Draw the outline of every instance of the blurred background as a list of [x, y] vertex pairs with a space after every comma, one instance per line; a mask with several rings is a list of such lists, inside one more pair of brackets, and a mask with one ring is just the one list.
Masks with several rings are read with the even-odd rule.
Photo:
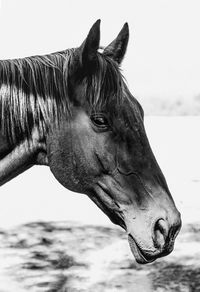
[[34, 167], [1, 187], [0, 216], [1, 239], [0, 258], [1, 291], [23, 291], [24, 284], [31, 291], [109, 291], [126, 291], [157, 292], [176, 291], [187, 292], [200, 291], [200, 156], [199, 152], [200, 146], [199, 130], [200, 124], [200, 2], [196, 0], [178, 0], [174, 1], [162, 0], [93, 1], [89, 0], [0, 0], [0, 32], [1, 38], [0, 59], [8, 59], [48, 53], [79, 46], [85, 38], [92, 24], [99, 18], [101, 19], [101, 45], [106, 46], [115, 38], [125, 22], [129, 22], [130, 32], [130, 39], [127, 53], [122, 65], [122, 70], [132, 93], [141, 103], [145, 112], [145, 124], [148, 136], [155, 155], [164, 173], [173, 197], [182, 215], [183, 223], [182, 231], [177, 239], [174, 252], [169, 256], [144, 267], [136, 264], [129, 250], [125, 234], [111, 223], [107, 218], [86, 196], [73, 193], [65, 189], [56, 181], [47, 167]]

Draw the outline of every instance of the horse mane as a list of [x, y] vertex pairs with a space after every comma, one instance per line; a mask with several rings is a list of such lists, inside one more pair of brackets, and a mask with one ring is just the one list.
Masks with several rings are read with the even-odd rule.
[[54, 116], [57, 121], [60, 113], [67, 110], [68, 104], [66, 99], [67, 91], [67, 83], [63, 77], [66, 73], [67, 65], [72, 57], [74, 50], [70, 49], [65, 51], [42, 56], [36, 56], [10, 60], [0, 60], [0, 108], [1, 122], [0, 127], [6, 135], [12, 141], [20, 140], [21, 136], [28, 137], [35, 125], [42, 131], [44, 126]]
[[[29, 137], [32, 131], [35, 126], [42, 132], [46, 131], [53, 118], [58, 124], [64, 113], [67, 118], [70, 114], [70, 105], [74, 102], [71, 99], [68, 86], [68, 80], [70, 67], [77, 66], [76, 49], [68, 49], [68, 50], [41, 56], [26, 57], [21, 59], [3, 60], [0, 61], [0, 112], [1, 118], [0, 123], [0, 127], [12, 143], [20, 141], [22, 137]], [[86, 101], [92, 112], [105, 110], [110, 111], [114, 114], [117, 114], [121, 104], [124, 100], [124, 91], [128, 91], [120, 71], [118, 65], [109, 58], [98, 52], [96, 61], [95, 70], [85, 78], [83, 80], [85, 91]]]

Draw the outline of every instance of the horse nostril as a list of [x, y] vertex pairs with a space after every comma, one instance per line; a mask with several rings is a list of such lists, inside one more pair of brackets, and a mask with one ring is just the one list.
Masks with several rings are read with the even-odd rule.
[[165, 244], [167, 236], [168, 236], [168, 228], [167, 224], [164, 219], [160, 219], [155, 223], [154, 230], [154, 244], [156, 248], [163, 248]]

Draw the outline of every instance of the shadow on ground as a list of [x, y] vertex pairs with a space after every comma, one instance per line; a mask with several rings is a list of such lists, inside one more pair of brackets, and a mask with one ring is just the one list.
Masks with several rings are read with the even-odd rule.
[[96, 292], [112, 292], [116, 291], [133, 292], [166, 292], [170, 291], [185, 292], [200, 292], [200, 225], [189, 225], [184, 228], [177, 239], [175, 250], [170, 256], [160, 259], [153, 263], [148, 265], [138, 265], [134, 260], [129, 248], [126, 236], [124, 232], [117, 228], [112, 228], [97, 226], [84, 226], [68, 222], [50, 223], [38, 222], [24, 225], [8, 231], [0, 230], [0, 292], [7, 292], [15, 291], [20, 292], [26, 291], [33, 292], [75, 292], [79, 291]]

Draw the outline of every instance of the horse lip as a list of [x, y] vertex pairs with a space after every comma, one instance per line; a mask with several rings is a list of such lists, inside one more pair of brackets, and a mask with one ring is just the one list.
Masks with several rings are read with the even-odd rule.
[[152, 262], [156, 260], [157, 257], [152, 258], [152, 256], [149, 256], [145, 255], [140, 247], [136, 242], [130, 233], [128, 236], [128, 239], [131, 250], [135, 257], [136, 261], [140, 264], [147, 264]]

